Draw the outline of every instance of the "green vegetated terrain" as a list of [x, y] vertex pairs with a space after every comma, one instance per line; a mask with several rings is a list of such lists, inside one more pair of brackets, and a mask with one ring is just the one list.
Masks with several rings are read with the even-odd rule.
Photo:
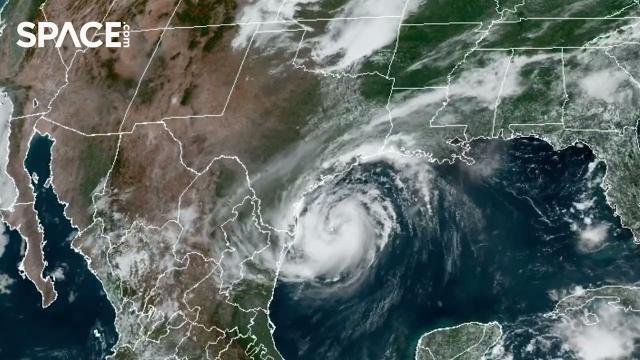
[[499, 339], [502, 335], [502, 331], [500, 325], [496, 323], [483, 324], [479, 323], [467, 323], [462, 325], [449, 328], [439, 329], [426, 334], [419, 341], [416, 355], [416, 359], [423, 360], [445, 360], [456, 359], [473, 360], [480, 359]]

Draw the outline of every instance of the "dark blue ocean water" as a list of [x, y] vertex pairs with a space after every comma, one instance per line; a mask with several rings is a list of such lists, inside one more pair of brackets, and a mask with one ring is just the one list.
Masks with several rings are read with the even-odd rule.
[[48, 275], [55, 272], [64, 275], [56, 280], [55, 286], [59, 297], [49, 308], [42, 309], [40, 295], [30, 282], [20, 277], [17, 267], [21, 259], [22, 238], [16, 231], [6, 231], [9, 241], [0, 260], [0, 272], [9, 275], [15, 282], [7, 288], [11, 294], [0, 294], [0, 359], [103, 359], [118, 339], [114, 324], [115, 314], [98, 280], [88, 269], [88, 265], [83, 257], [71, 248], [71, 240], [76, 231], [63, 214], [64, 206], [60, 204], [52, 188], [45, 185], [50, 175], [49, 167], [52, 142], [48, 137], [36, 136], [32, 142], [25, 164], [29, 172], [37, 174], [38, 182], [32, 181], [36, 194], [36, 208], [40, 222], [44, 229], [45, 246], [44, 251], [48, 265], [44, 273]]
[[[604, 164], [594, 162], [594, 156], [588, 147], [580, 145], [557, 151], [541, 140], [526, 138], [509, 141], [481, 140], [473, 143], [471, 154], [478, 161], [472, 166], [461, 163], [434, 166], [433, 193], [437, 194], [431, 215], [411, 207], [412, 198], [393, 185], [394, 168], [384, 163], [364, 164], [346, 174], [340, 182], [375, 182], [388, 199], [393, 199], [399, 230], [380, 255], [362, 283], [352, 292], [322, 296], [305, 284], [278, 283], [271, 307], [271, 318], [276, 325], [275, 336], [276, 345], [286, 359], [412, 359], [418, 338], [426, 331], [470, 321], [498, 321], [508, 326], [526, 316], [536, 316], [552, 310], [554, 303], [548, 291], [572, 289], [577, 284], [585, 287], [634, 283], [640, 277], [640, 253], [629, 231], [623, 228], [606, 202], [600, 182], [606, 170]], [[581, 237], [574, 227], [583, 228], [588, 224], [608, 224], [607, 245], [601, 251], [585, 252], [578, 246]], [[592, 199], [594, 206], [583, 214], [573, 203]], [[428, 216], [434, 217], [428, 226], [422, 226]]]

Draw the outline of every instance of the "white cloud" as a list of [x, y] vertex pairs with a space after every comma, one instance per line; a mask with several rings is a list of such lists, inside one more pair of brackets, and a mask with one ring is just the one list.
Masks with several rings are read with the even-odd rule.
[[0, 88], [0, 209], [5, 209], [11, 206], [17, 197], [17, 189], [13, 181], [6, 172], [6, 170], [8, 163], [9, 145], [10, 125], [10, 119], [13, 112], [13, 105], [7, 93], [3, 92], [3, 88]]
[[332, 65], [327, 67], [324, 71], [332, 71], [345, 69], [374, 54], [375, 51], [393, 42], [396, 38], [400, 19], [373, 19], [341, 20], [333, 21], [329, 24], [327, 33], [314, 40], [312, 46], [313, 46], [312, 57], [316, 63], [322, 64], [339, 59]]
[[238, 23], [246, 24], [252, 23], [248, 25], [241, 25], [237, 35], [232, 42], [232, 46], [237, 49], [247, 47], [255, 29], [255, 25], [250, 25], [260, 22], [274, 22], [278, 20], [290, 20], [294, 18], [296, 12], [301, 6], [315, 3], [319, 0], [256, 0], [244, 6], [240, 12], [238, 18]]
[[468, 97], [472, 97], [477, 99], [488, 106], [493, 108], [499, 93], [503, 78], [507, 79], [512, 77], [504, 77], [509, 65], [511, 59], [507, 56], [496, 56], [487, 66], [481, 67], [475, 67], [469, 71], [463, 72], [459, 79], [452, 84], [450, 92], [451, 96]]
[[282, 267], [280, 275], [290, 280], [312, 280], [319, 277], [326, 277], [333, 280], [337, 280], [347, 273], [355, 272], [357, 275], [372, 264], [377, 254], [385, 245], [395, 225], [395, 215], [390, 204], [381, 200], [381, 194], [375, 189], [359, 192], [346, 193], [340, 192], [329, 192], [326, 186], [318, 189], [320, 193], [309, 205], [307, 209], [298, 219], [298, 226], [290, 258]]
[[595, 323], [587, 323], [582, 319], [565, 319], [553, 327], [555, 334], [565, 341], [568, 347], [582, 360], [613, 360], [629, 358], [635, 347], [634, 343], [640, 339], [640, 324], [637, 313], [626, 312], [622, 309], [603, 302], [598, 308], [595, 314], [591, 314], [590, 319], [596, 319]]
[[545, 60], [553, 56], [548, 54], [539, 54], [531, 56], [515, 56], [511, 58], [506, 53], [490, 57], [482, 53], [483, 58], [490, 61], [486, 66], [475, 66], [469, 70], [463, 72], [457, 80], [451, 84], [450, 96], [469, 97], [476, 98], [490, 108], [494, 108], [499, 93], [502, 98], [519, 95], [523, 90], [521, 72], [524, 66], [528, 64]]
[[16, 281], [6, 274], [2, 273], [0, 273], [0, 295], [4, 294], [7, 295], [11, 293], [9, 289], [9, 287]]
[[193, 205], [188, 207], [180, 209], [180, 213], [179, 220], [181, 226], [186, 229], [189, 229], [193, 227], [195, 222], [198, 218], [199, 214], [198, 213], [197, 206]]
[[[396, 39], [399, 25], [405, 8], [405, 1], [371, 0], [352, 0], [345, 5], [341, 7], [335, 15], [336, 18], [355, 18], [348, 20], [330, 20], [325, 33], [308, 40], [308, 45], [312, 50], [311, 58], [328, 71], [345, 69], [357, 63], [361, 60], [371, 55], [377, 50], [392, 43]], [[318, 0], [267, 0], [255, 2], [244, 7], [240, 13], [239, 23], [250, 23], [270, 21], [295, 20], [297, 11], [301, 8], [316, 4]], [[232, 45], [237, 49], [247, 46], [255, 28], [253, 25], [242, 25]], [[406, 14], [411, 14], [420, 6], [420, 2], [410, 0], [406, 7]], [[331, 65], [326, 64], [331, 60]], [[311, 32], [310, 36], [316, 35]]]
[[595, 204], [595, 198], [592, 198], [590, 199], [578, 202], [573, 203], [573, 206], [578, 210], [583, 211], [592, 208]]
[[377, 50], [395, 41], [402, 15], [410, 15], [418, 9], [420, 2], [410, 0], [408, 4], [404, 1], [372, 0], [351, 0], [337, 17], [350, 18], [383, 17], [388, 16], [397, 16], [397, 18], [386, 18], [331, 21], [325, 34], [317, 39], [312, 55], [315, 61], [322, 63], [340, 56], [341, 59], [328, 70], [344, 69], [371, 55]]
[[6, 27], [6, 23], [5, 19], [1, 16], [6, 12], [4, 10], [8, 3], [6, 0], [2, 6], [0, 6], [0, 37], [2, 36]]
[[[476, 100], [484, 106], [491, 109], [495, 107], [498, 94], [503, 98], [519, 95], [524, 90], [520, 73], [525, 65], [546, 60], [552, 56], [547, 54], [539, 54], [531, 56], [516, 56], [512, 58], [505, 54], [485, 58], [488, 64], [481, 66], [475, 66], [471, 68], [461, 67], [459, 75], [451, 84], [448, 93], [449, 97], [453, 102], [461, 98], [471, 98]], [[424, 111], [427, 106], [435, 104], [439, 106], [446, 97], [447, 89], [427, 89], [422, 91], [413, 93], [409, 96], [402, 98], [400, 102], [393, 104], [391, 115], [394, 119], [404, 117], [417, 111]], [[461, 123], [459, 118], [448, 119], [450, 123]], [[438, 123], [447, 123], [447, 119], [439, 118]], [[426, 121], [422, 115], [423, 120], [422, 125], [432, 117], [428, 115]], [[448, 116], [456, 116], [455, 113]], [[445, 116], [440, 113], [439, 117]]]
[[[402, 118], [423, 110], [426, 106], [434, 104], [441, 104], [446, 98], [446, 89], [428, 89], [417, 92], [410, 97], [401, 99], [402, 101], [391, 105], [391, 114], [392, 118]], [[423, 119], [422, 125], [428, 124], [428, 119]], [[387, 122], [389, 120], [385, 117], [381, 117], [381, 121]]]
[[59, 267], [58, 267], [51, 274], [56, 281], [61, 281], [65, 279], [64, 273], [64, 269]]
[[585, 228], [579, 229], [579, 239], [578, 248], [582, 251], [587, 252], [591, 252], [599, 250], [605, 245], [605, 241], [608, 236], [609, 225], [605, 223], [594, 225], [589, 224]]
[[606, 69], [590, 73], [582, 78], [579, 82], [580, 87], [583, 89], [588, 96], [597, 99], [602, 100], [608, 103], [612, 103], [616, 102], [619, 95], [618, 89], [620, 86], [627, 78], [625, 74], [617, 69]]
[[7, 245], [9, 242], [9, 238], [7, 234], [4, 231], [4, 227], [0, 227], [3, 231], [3, 232], [0, 233], [0, 258], [3, 256]]

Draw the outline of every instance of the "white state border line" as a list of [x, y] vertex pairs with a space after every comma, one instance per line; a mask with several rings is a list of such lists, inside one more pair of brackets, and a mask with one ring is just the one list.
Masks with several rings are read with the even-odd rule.
[[[173, 116], [163, 117], [160, 121], [179, 119], [204, 118], [211, 117], [222, 117], [225, 113], [228, 106], [233, 95], [234, 91], [244, 67], [244, 64], [247, 58], [249, 53], [253, 48], [255, 37], [261, 25], [257, 25], [247, 45], [247, 47], [240, 63], [233, 82], [225, 101], [222, 111], [220, 113], [212, 114], [193, 115], [179, 116]], [[277, 32], [275, 31], [267, 31], [270, 32]]]
[[[253, 328], [252, 330], [251, 328], [254, 324], [254, 320], [256, 315], [257, 317], [257, 314], [254, 314], [254, 316], [251, 320], [249, 332], [245, 335], [243, 335], [238, 332], [238, 335], [231, 339], [232, 340], [227, 346], [221, 353], [219, 353], [218, 357], [230, 347], [232, 341], [241, 337], [244, 338], [248, 336], [250, 336], [254, 337], [254, 343], [255, 341], [255, 336], [252, 335]], [[187, 333], [180, 343], [185, 340], [188, 336], [190, 336], [191, 331], [191, 327], [190, 327]], [[222, 338], [226, 337], [226, 332], [225, 334], [221, 336], [218, 340]], [[260, 216], [261, 216], [259, 209], [259, 207], [257, 212], [259, 217]], [[176, 354], [178, 350], [178, 347], [181, 344], [177, 344], [179, 345], [176, 347]], [[258, 207], [259, 205], [259, 199], [256, 198], [255, 202], [256, 200], [258, 203]], [[260, 222], [262, 226], [266, 226], [266, 224], [263, 224], [260, 220]], [[118, 133], [119, 135], [123, 135], [125, 133]], [[146, 314], [138, 314], [143, 316]], [[125, 119], [123, 117], [123, 124]], [[458, 125], [461, 126], [467, 126], [465, 125]], [[254, 212], [255, 210], [255, 204], [254, 206]], [[258, 228], [260, 230], [261, 230], [259, 226]], [[208, 347], [207, 349], [207, 354], [208, 352]], [[268, 312], [264, 312], [267, 313], [268, 316]], [[254, 35], [255, 37], [255, 32]], [[153, 122], [156, 123], [158, 122]], [[181, 144], [180, 141], [179, 143]], [[119, 145], [118, 148], [119, 150]], [[240, 163], [242, 164], [241, 161]], [[276, 229], [271, 229], [274, 230]], [[124, 345], [127, 346], [129, 345]], [[259, 350], [254, 350], [257, 351]], [[269, 226], [268, 228], [270, 228]], [[513, 52], [513, 49], [512, 50]], [[144, 77], [144, 74], [143, 75]], [[141, 124], [142, 126], [142, 123]], [[166, 125], [165, 126], [166, 128]], [[255, 216], [255, 213], [254, 214]], [[179, 223], [178, 224], [179, 226]], [[277, 277], [277, 274], [276, 275]], [[193, 326], [193, 323], [192, 324]]]
[[409, 91], [416, 90], [414, 91], [425, 90], [435, 89], [433, 90], [442, 89], [446, 89], [447, 87], [446, 85], [442, 85], [440, 86], [434, 86], [414, 87], [392, 87], [392, 90], [407, 91]]
[[[399, 30], [404, 26], [441, 26], [462, 24], [467, 25], [483, 25], [483, 22], [450, 22], [413, 24], [403, 23], [405, 7], [401, 16], [390, 15], [386, 16], [357, 17], [325, 18], [256, 22], [243, 22], [224, 24], [216, 24], [179, 27], [167, 27], [133, 30], [130, 32], [157, 31], [163, 30], [163, 34], [167, 31], [172, 30], [245, 25], [256, 25], [256, 26], [248, 45], [230, 91], [221, 112], [209, 114], [166, 116], [157, 121], [145, 122], [151, 124], [168, 120], [224, 117], [225, 113], [242, 70], [249, 51], [251, 50], [255, 35], [265, 33], [291, 33], [306, 30], [302, 28], [289, 29], [259, 30], [262, 24], [266, 25], [273, 24], [294, 24], [298, 25], [303, 22], [342, 20], [377, 19], [400, 19]], [[613, 47], [631, 44], [640, 44], [635, 41], [605, 46], [566, 46], [490, 48], [476, 47], [472, 51], [530, 51], [559, 50], [563, 52], [566, 48], [572, 50], [583, 49], [602, 49], [607, 50]], [[525, 20], [577, 20], [592, 19], [599, 20], [640, 19], [640, 17], [615, 17], [587, 18], [576, 17], [556, 18], [549, 18], [534, 17], [530, 18], [522, 18], [517, 21], [508, 21], [499, 19], [491, 21], [491, 25], [503, 23], [515, 23]], [[70, 127], [55, 123], [66, 129], [86, 136], [103, 136], [129, 134], [132, 132], [121, 129], [117, 132], [86, 134]], [[395, 90], [447, 89], [448, 85], [440, 86], [428, 86], [420, 88], [412, 88], [396, 87], [392, 85], [391, 96]], [[467, 126], [463, 125], [453, 124], [451, 125], [431, 125], [435, 127]], [[393, 62], [390, 61], [389, 72]], [[390, 79], [390, 73], [385, 77]], [[370, 74], [357, 74], [361, 76]], [[47, 120], [53, 123], [49, 118]]]
[[623, 42], [604, 46], [592, 46], [588, 45], [580, 46], [560, 46], [538, 47], [516, 47], [496, 48], [480, 47], [474, 50], [479, 51], [506, 51], [513, 50], [517, 51], [538, 50], [563, 50], [567, 49], [570, 50], [593, 49], [607, 50], [611, 48], [620, 46], [629, 45], [640, 45], [640, 42]]
[[[155, 31], [180, 30], [184, 30], [205, 28], [228, 27], [256, 25], [299, 25], [300, 23], [311, 22], [347, 21], [354, 20], [364, 20], [387, 19], [399, 19], [403, 17], [399, 15], [383, 15], [381, 16], [344, 17], [326, 18], [302, 19], [287, 20], [257, 21], [238, 22], [232, 23], [208, 24], [189, 26], [171, 26], [152, 28], [131, 29], [129, 33], [137, 33]], [[104, 33], [100, 33], [101, 36]]]
[[[172, 26], [151, 28], [131, 29], [129, 33], [138, 33], [156, 31], [197, 29], [201, 28], [230, 27], [252, 25], [266, 25], [275, 24], [296, 25], [307, 22], [340, 21], [351, 20], [384, 19], [392, 19], [403, 18], [403, 15], [383, 15], [379, 16], [344, 17], [326, 18], [317, 18], [281, 20], [259, 21], [253, 21], [229, 23], [209, 24], [186, 26]], [[640, 19], [640, 16], [630, 16], [626, 17], [534, 17], [520, 18], [517, 20], [495, 20], [494, 24], [515, 24], [526, 21], [569, 21], [592, 20], [609, 20], [613, 21], [628, 20], [635, 20]], [[444, 22], [404, 23], [400, 26], [437, 26], [460, 25], [483, 25], [484, 23], [480, 21], [457, 21]], [[101, 37], [105, 33], [97, 33]]]
[[510, 73], [511, 64], [515, 55], [515, 50], [512, 49], [510, 54], [507, 60], [507, 65], [502, 78], [496, 99], [494, 106], [492, 120], [491, 135], [492, 139], [495, 135], [496, 122], [498, 115], [499, 107], [502, 101], [502, 95], [505, 83], [507, 78]]
[[[229, 23], [208, 24], [189, 26], [172, 26], [151, 28], [131, 29], [129, 33], [137, 33], [155, 31], [196, 29], [203, 28], [226, 27], [230, 27], [252, 25], [267, 25], [274, 24], [297, 25], [301, 23], [311, 22], [361, 20], [390, 19], [396, 19], [403, 18], [403, 15], [383, 15], [379, 16], [344, 17], [326, 18], [318, 18], [262, 21], [253, 21]], [[613, 21], [628, 20], [640, 20], [640, 16], [630, 16], [626, 17], [533, 17], [521, 18], [517, 20], [496, 20], [492, 22], [495, 24], [514, 24], [526, 21], [568, 21], [591, 20], [609, 20]], [[459, 25], [484, 25], [483, 21], [457, 21], [444, 22], [404, 23], [400, 26], [436, 26]], [[103, 36], [103, 33], [98, 34]]]

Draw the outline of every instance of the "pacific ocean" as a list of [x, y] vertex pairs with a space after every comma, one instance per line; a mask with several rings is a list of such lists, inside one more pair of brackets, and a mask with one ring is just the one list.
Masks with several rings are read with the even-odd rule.
[[0, 293], [0, 321], [3, 325], [0, 330], [0, 359], [29, 359], [103, 359], [111, 350], [117, 340], [115, 325], [115, 312], [108, 300], [98, 279], [91, 273], [83, 256], [72, 249], [71, 242], [77, 231], [63, 214], [64, 206], [58, 200], [53, 188], [49, 184], [52, 141], [47, 137], [34, 135], [25, 163], [28, 173], [37, 175], [37, 181], [33, 180], [36, 199], [35, 206], [45, 239], [44, 253], [46, 261], [45, 276], [52, 275], [56, 278], [55, 286], [59, 298], [47, 309], [41, 308], [41, 296], [30, 281], [22, 278], [18, 272], [18, 266], [23, 257], [24, 243], [18, 231], [5, 230], [3, 236], [4, 250], [0, 260], [0, 272], [5, 280], [4, 293]]

